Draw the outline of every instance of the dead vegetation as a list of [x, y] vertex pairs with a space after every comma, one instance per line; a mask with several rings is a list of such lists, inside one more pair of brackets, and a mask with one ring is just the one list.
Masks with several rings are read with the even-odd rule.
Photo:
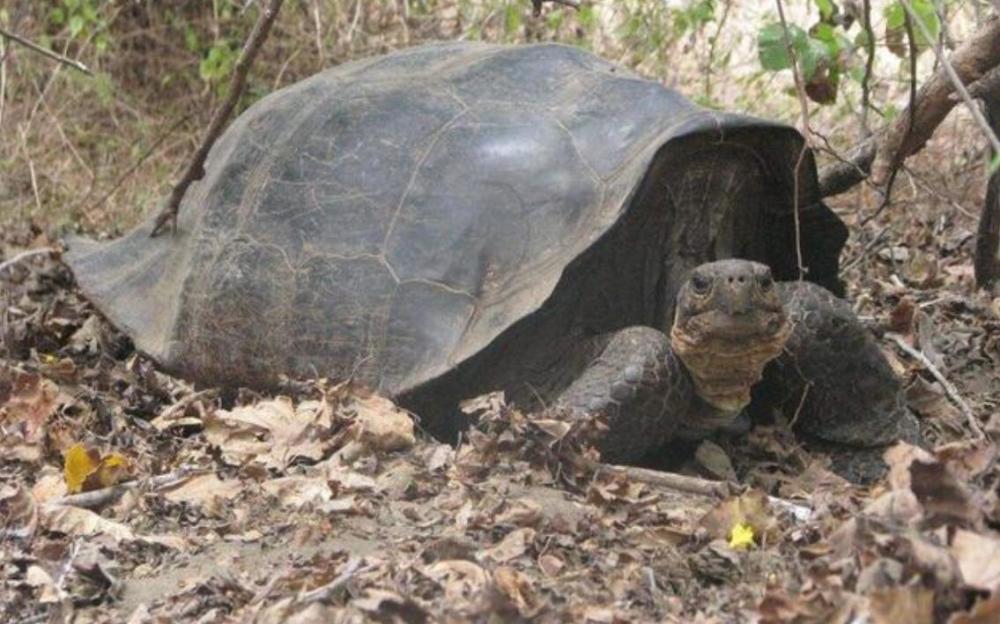
[[[4, 261], [0, 272], [0, 620], [14, 622], [73, 621], [542, 621], [994, 622], [1000, 619], [1000, 485], [996, 441], [1000, 435], [1000, 299], [974, 286], [972, 248], [983, 191], [985, 142], [964, 114], [954, 114], [899, 176], [892, 204], [874, 216], [879, 194], [864, 186], [837, 198], [835, 205], [853, 236], [843, 261], [855, 309], [880, 336], [934, 451], [898, 446], [889, 453], [890, 477], [872, 488], [852, 487], [827, 471], [822, 457], [807, 454], [781, 425], [756, 431], [739, 445], [701, 449], [687, 468], [692, 474], [746, 484], [695, 494], [599, 466], [582, 433], [547, 415], [525, 416], [490, 397], [479, 402], [483, 422], [458, 449], [437, 444], [387, 400], [333, 381], [289, 382], [283, 396], [222, 395], [160, 374], [82, 300], [58, 259], [58, 233], [68, 227], [114, 235], [160, 205], [225, 93], [202, 63], [217, 45], [232, 52], [250, 23], [233, 3], [109, 3], [101, 26], [72, 36], [32, 2], [8, 8], [5, 25], [93, 68], [95, 80], [6, 44], [0, 54], [5, 96], [0, 97], [0, 248]], [[505, 3], [302, 2], [287, 4], [240, 105], [329, 65], [422, 41], [467, 36], [517, 40], [554, 37], [589, 44], [612, 58], [646, 70], [656, 59], [633, 57], [614, 29], [587, 25], [569, 11], [558, 24], [522, 5], [512, 36]], [[711, 32], [680, 36], [670, 45], [691, 46]], [[101, 32], [109, 36], [114, 53], [100, 53]], [[692, 90], [705, 86], [696, 71]]]

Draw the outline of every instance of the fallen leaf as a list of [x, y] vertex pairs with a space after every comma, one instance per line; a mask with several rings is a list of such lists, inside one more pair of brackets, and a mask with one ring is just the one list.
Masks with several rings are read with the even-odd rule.
[[873, 624], [933, 624], [934, 591], [926, 588], [906, 586], [881, 589], [875, 591], [869, 596], [872, 619]]
[[527, 576], [513, 568], [500, 566], [493, 573], [493, 578], [498, 590], [514, 605], [522, 617], [530, 619], [536, 615], [541, 608], [540, 601]]
[[364, 445], [369, 451], [380, 452], [388, 452], [401, 451], [412, 447], [415, 442], [413, 418], [386, 398], [374, 394], [366, 397], [352, 396], [347, 407], [347, 413], [353, 413], [354, 422], [350, 428], [350, 438]]
[[223, 459], [231, 465], [241, 465], [254, 460], [262, 462], [266, 467], [282, 470], [298, 459], [319, 461], [332, 446], [329, 436], [331, 421], [331, 410], [325, 401], [304, 401], [296, 407], [288, 397], [280, 396], [274, 399], [236, 408], [230, 411], [222, 410], [206, 415], [204, 422], [204, 433], [207, 440], [220, 449]]
[[989, 598], [977, 601], [970, 611], [953, 614], [948, 620], [948, 624], [995, 624], [1000, 621], [1000, 591], [994, 591]]
[[982, 535], [969, 531], [960, 529], [955, 533], [950, 549], [960, 568], [963, 580], [967, 586], [984, 591], [995, 591], [1000, 589], [1000, 539], [992, 535]]
[[174, 503], [186, 503], [200, 507], [211, 515], [217, 516], [221, 511], [220, 507], [223, 501], [232, 500], [244, 490], [244, 486], [237, 480], [233, 479], [224, 481], [212, 472], [208, 474], [195, 475], [179, 483], [172, 486], [163, 493], [164, 498]]
[[535, 538], [536, 530], [529, 528], [521, 528], [510, 532], [497, 544], [481, 551], [476, 557], [480, 560], [489, 560], [495, 563], [504, 563], [522, 556], [533, 543]]
[[283, 507], [300, 508], [320, 504], [332, 499], [333, 494], [325, 478], [296, 476], [276, 479], [264, 482], [262, 486], [265, 492], [277, 498]]

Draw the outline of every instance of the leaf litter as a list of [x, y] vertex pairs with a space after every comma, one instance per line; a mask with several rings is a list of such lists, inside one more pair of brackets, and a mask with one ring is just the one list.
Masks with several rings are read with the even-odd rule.
[[[692, 475], [741, 481], [695, 493], [659, 480], [603, 466], [589, 442], [602, 423], [567, 420], [558, 413], [525, 415], [491, 394], [463, 405], [479, 421], [457, 449], [427, 438], [404, 409], [354, 383], [290, 381], [272, 396], [241, 390], [234, 398], [161, 374], [82, 299], [58, 258], [37, 256], [0, 275], [0, 474], [0, 620], [104, 622], [551, 621], [596, 622], [996, 622], [1000, 616], [1000, 526], [996, 437], [1000, 426], [984, 418], [991, 440], [972, 440], [960, 410], [928, 373], [885, 341], [890, 360], [907, 381], [907, 397], [934, 446], [929, 450], [899, 444], [885, 454], [891, 469], [885, 480], [865, 489], [829, 473], [824, 458], [802, 450], [781, 424], [757, 428], [737, 445], [706, 443], [681, 469]], [[913, 248], [901, 276], [870, 295], [891, 303], [875, 310], [887, 329], [920, 347], [934, 365], [967, 359], [972, 367], [998, 358], [992, 302], [958, 294], [928, 313], [925, 288], [946, 288], [968, 274]], [[985, 383], [984, 397], [1000, 396], [991, 381], [961, 376], [959, 387]], [[948, 338], [935, 324], [945, 319], [961, 331]], [[17, 232], [5, 234], [5, 245], [18, 245]]]

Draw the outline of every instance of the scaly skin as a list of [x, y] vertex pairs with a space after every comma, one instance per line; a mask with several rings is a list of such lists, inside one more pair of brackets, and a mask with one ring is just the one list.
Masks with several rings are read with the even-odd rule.
[[674, 438], [696, 439], [733, 426], [750, 401], [751, 389], [763, 376], [765, 381], [753, 388], [754, 414], [782, 411], [808, 443], [834, 456], [834, 468], [854, 481], [871, 481], [885, 469], [880, 460], [881, 449], [898, 439], [920, 440], [915, 421], [902, 404], [899, 384], [872, 337], [852, 314], [849, 305], [812, 283], [772, 284], [768, 268], [746, 260], [725, 260], [697, 266], [679, 293], [671, 336], [650, 327], [629, 327], [604, 337], [600, 354], [586, 371], [559, 397], [559, 404], [577, 412], [603, 415], [609, 427], [600, 445], [605, 461], [634, 463]]

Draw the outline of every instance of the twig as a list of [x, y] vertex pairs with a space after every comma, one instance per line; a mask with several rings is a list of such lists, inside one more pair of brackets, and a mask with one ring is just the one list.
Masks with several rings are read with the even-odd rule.
[[7, 74], [6, 70], [7, 64], [7, 58], [6, 47], [2, 38], [0, 38], [0, 129], [3, 129], [3, 121], [6, 96], [6, 92]]
[[[907, 123], [901, 144], [907, 144], [913, 132], [915, 124], [917, 91], [917, 57], [918, 51], [913, 26], [914, 19], [910, 13], [904, 13], [904, 25], [907, 36], [909, 63], [909, 101], [907, 109]], [[880, 189], [881, 200], [876, 210], [870, 215], [859, 220], [862, 227], [873, 219], [879, 216], [890, 203], [894, 186], [902, 160], [891, 171], [885, 184], [884, 189]]]
[[871, 22], [871, 0], [863, 0], [863, 26], [866, 39], [866, 44], [865, 46], [867, 55], [865, 67], [865, 71], [862, 77], [861, 86], [862, 90], [861, 113], [861, 131], [863, 134], [862, 138], [866, 137], [870, 131], [868, 127], [867, 121], [870, 104], [870, 82], [873, 70], [875, 55], [875, 38]]
[[798, 280], [804, 280], [805, 272], [801, 243], [801, 233], [799, 209], [799, 198], [801, 170], [808, 148], [808, 143], [811, 132], [808, 103], [802, 77], [799, 72], [798, 63], [791, 40], [786, 19], [782, 0], [775, 0], [782, 28], [784, 42], [789, 56], [794, 81], [800, 105], [804, 134], [804, 141], [797, 160], [793, 174], [793, 214], [795, 234], [795, 246], [798, 274]]
[[[137, 158], [135, 162], [120, 175], [103, 195], [83, 209], [83, 213], [86, 215], [109, 199], [121, 186], [159, 147], [162, 143], [174, 133], [177, 129], [191, 118], [192, 114], [190, 113], [183, 116], [176, 121], [160, 136], [152, 143], [146, 151]], [[74, 208], [74, 212], [79, 208], [79, 204]]]
[[257, 21], [247, 40], [235, 65], [227, 97], [220, 108], [216, 111], [198, 149], [181, 179], [174, 187], [167, 203], [157, 216], [150, 237], [155, 237], [169, 224], [175, 229], [179, 207], [185, 193], [191, 184], [204, 176], [204, 163], [211, 148], [221, 134], [224, 127], [234, 111], [245, 86], [248, 72], [256, 56], [267, 37], [284, 0], [270, 0], [267, 6], [262, 8]]
[[955, 387], [931, 361], [920, 351], [909, 345], [901, 335], [894, 333], [885, 333], [886, 337], [892, 341], [904, 352], [918, 361], [935, 379], [943, 388], [947, 397], [956, 405], [963, 414], [970, 428], [980, 440], [988, 438], [971, 408], [960, 395]]
[[354, 577], [375, 567], [370, 565], [362, 567], [361, 564], [363, 560], [361, 558], [353, 557], [348, 560], [343, 571], [333, 580], [329, 583], [325, 585], [307, 592], [299, 596], [298, 600], [300, 604], [305, 604], [315, 602], [324, 602], [332, 598], [343, 589]]
[[71, 67], [88, 75], [93, 75], [90, 69], [81, 62], [74, 60], [43, 47], [29, 40], [0, 27], [0, 35], [5, 37], [49, 58]]
[[[610, 473], [624, 476], [631, 480], [674, 491], [716, 498], [727, 498], [734, 494], [734, 488], [727, 482], [710, 480], [673, 473], [657, 471], [640, 467], [605, 464], [601, 464], [602, 468]], [[787, 511], [800, 521], [808, 521], [812, 516], [812, 509], [784, 499], [768, 496], [770, 503]]]
[[50, 506], [69, 506], [85, 508], [94, 508], [103, 506], [116, 500], [128, 491], [137, 488], [159, 489], [190, 477], [209, 472], [206, 470], [189, 467], [183, 467], [175, 471], [143, 479], [139, 479], [128, 481], [112, 486], [79, 494], [69, 495], [49, 501]]
[[11, 258], [0, 263], [0, 274], [10, 267], [32, 257], [47, 254], [51, 255], [57, 251], [53, 248], [49, 247], [32, 249], [17, 254]]
[[602, 464], [601, 467], [611, 474], [622, 475], [632, 480], [680, 492], [705, 496], [725, 498], [733, 494], [733, 490], [728, 483], [724, 482], [637, 467], [608, 464]]

